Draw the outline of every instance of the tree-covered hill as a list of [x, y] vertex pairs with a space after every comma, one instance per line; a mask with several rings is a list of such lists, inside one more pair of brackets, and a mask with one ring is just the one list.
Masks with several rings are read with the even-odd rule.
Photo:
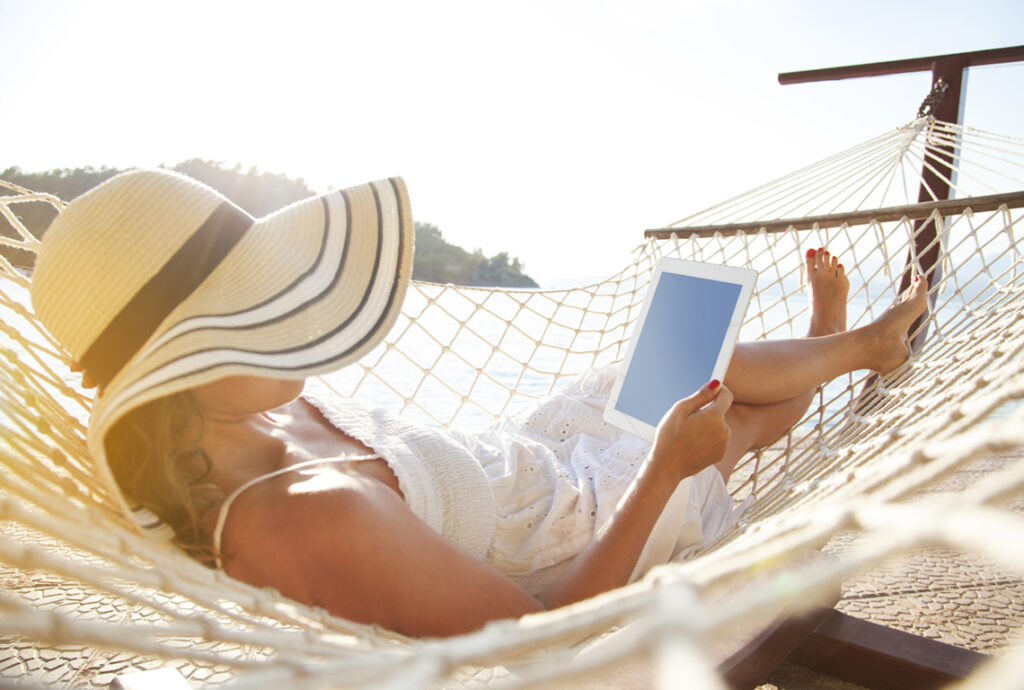
[[[525, 273], [518, 258], [510, 258], [505, 251], [488, 258], [478, 249], [471, 252], [445, 241], [440, 230], [432, 224], [415, 222], [416, 244], [413, 278], [425, 281], [466, 285], [534, 288], [538, 285]], [[259, 217], [314, 194], [301, 179], [295, 180], [282, 175], [253, 170], [243, 171], [240, 166], [226, 168], [217, 163], [192, 158], [171, 168], [203, 182], [216, 189], [251, 214]], [[49, 193], [68, 201], [121, 171], [110, 167], [62, 169], [41, 172], [26, 172], [15, 166], [0, 171], [0, 179], [34, 191]], [[46, 204], [29, 203], [14, 206], [14, 211], [32, 233], [40, 237], [56, 213]], [[4, 246], [0, 251], [15, 264], [25, 266], [31, 263], [32, 255]], [[14, 230], [0, 215], [0, 234], [15, 237]], [[9, 192], [0, 187], [0, 196]]]
[[537, 284], [522, 271], [522, 266], [518, 258], [509, 259], [507, 252], [501, 252], [488, 258], [478, 249], [471, 253], [462, 248], [445, 241], [440, 230], [432, 224], [415, 222], [416, 244], [414, 267], [414, 277], [425, 281], [476, 286], [498, 286], [522, 288], [537, 288]]

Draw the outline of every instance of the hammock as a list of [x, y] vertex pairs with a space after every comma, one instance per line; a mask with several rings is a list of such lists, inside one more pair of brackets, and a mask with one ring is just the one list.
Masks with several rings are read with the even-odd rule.
[[[660, 567], [640, 582], [564, 609], [491, 624], [475, 633], [444, 640], [417, 640], [338, 618], [229, 578], [133, 531], [92, 476], [84, 439], [91, 392], [80, 389], [63, 353], [30, 313], [27, 273], [2, 260], [0, 364], [0, 678], [66, 686], [103, 686], [119, 673], [171, 666], [195, 686], [228, 683], [237, 688], [410, 687], [580, 683], [599, 670], [603, 680], [639, 667], [663, 687], [723, 687], [705, 650], [707, 640], [727, 635], [752, 618], [799, 614], [825, 603], [841, 581], [919, 546], [934, 545], [987, 557], [1015, 573], [1024, 573], [1024, 520], [1005, 508], [1005, 498], [1024, 487], [1024, 466], [1009, 465], [951, 500], [913, 496], [978, 457], [1024, 445], [1024, 296], [1024, 268], [1019, 251], [1024, 142], [925, 118], [655, 232], [638, 246], [625, 269], [600, 283], [552, 291], [491, 290], [415, 283], [389, 340], [352, 367], [310, 384], [379, 403], [428, 424], [474, 424], [528, 404], [587, 368], [620, 359], [655, 261], [663, 255], [753, 267], [761, 273], [741, 338], [800, 337], [807, 325], [808, 307], [801, 284], [804, 250], [825, 245], [841, 257], [851, 280], [850, 326], [868, 322], [894, 301], [906, 264], [922, 257], [914, 233], [931, 221], [942, 253], [924, 345], [903, 368], [881, 379], [858, 372], [821, 388], [809, 413], [775, 446], [743, 458], [729, 486], [737, 500], [755, 497], [741, 523], [690, 561]], [[64, 206], [62, 200], [1, 182], [0, 212], [10, 228], [0, 243], [31, 253], [39, 246], [18, 218], [24, 205]], [[1024, 680], [1024, 652], [1010, 651], [974, 676], [970, 687], [1016, 687]], [[792, 555], [854, 529], [864, 538], [840, 558], [803, 566]], [[922, 168], [935, 170], [951, 184], [955, 201], [914, 204]], [[712, 606], [705, 597], [710, 590], [733, 587], [770, 566], [779, 570]], [[937, 145], [955, 146], [950, 176]]]

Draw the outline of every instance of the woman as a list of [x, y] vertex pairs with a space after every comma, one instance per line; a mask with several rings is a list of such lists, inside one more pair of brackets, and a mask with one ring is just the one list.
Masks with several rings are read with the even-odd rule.
[[412, 269], [412, 223], [404, 183], [395, 178], [312, 198], [255, 221], [208, 187], [167, 171], [141, 171], [118, 175], [72, 202], [44, 235], [31, 293], [39, 318], [101, 388], [92, 411], [88, 437], [98, 476], [126, 512], [143, 507], [188, 551], [250, 584], [275, 587], [285, 595], [353, 620], [374, 623], [412, 635], [448, 635], [476, 629], [487, 621], [561, 606], [625, 584], [651, 568], [715, 537], [736, 518], [724, 484], [741, 455], [773, 442], [802, 416], [817, 385], [858, 368], [887, 373], [907, 359], [905, 332], [927, 304], [924, 281], [916, 282], [904, 300], [872, 324], [847, 332], [845, 307], [848, 285], [842, 266], [823, 249], [808, 251], [806, 262], [812, 309], [808, 339], [738, 344], [723, 385], [714, 380], [675, 405], [660, 423], [653, 445], [608, 427], [599, 417], [613, 372], [594, 371], [532, 410], [475, 434], [425, 429], [359, 403], [301, 397], [304, 377], [344, 367], [381, 341], [396, 317]]

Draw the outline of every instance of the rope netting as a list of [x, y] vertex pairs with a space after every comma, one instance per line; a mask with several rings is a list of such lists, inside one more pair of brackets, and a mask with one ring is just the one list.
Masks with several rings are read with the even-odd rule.
[[[1024, 521], [1002, 505], [1024, 486], [1024, 467], [1011, 465], [951, 499], [907, 500], [916, 492], [979, 457], [1024, 445], [1024, 357], [1024, 269], [1018, 248], [1022, 211], [1001, 196], [1024, 188], [1024, 142], [923, 118], [903, 128], [685, 219], [639, 245], [624, 270], [599, 283], [562, 290], [516, 291], [415, 283], [388, 341], [348, 369], [309, 384], [378, 403], [428, 424], [473, 426], [529, 404], [589, 368], [621, 359], [656, 260], [663, 255], [756, 268], [760, 276], [740, 339], [801, 337], [808, 326], [809, 306], [802, 283], [804, 251], [825, 246], [841, 257], [850, 280], [849, 326], [870, 322], [895, 300], [909, 255], [912, 265], [930, 248], [914, 244], [924, 220], [940, 228], [941, 268], [933, 285], [926, 344], [901, 369], [882, 379], [858, 371], [819, 389], [810, 412], [777, 445], [744, 458], [729, 486], [736, 499], [754, 498], [741, 523], [695, 558], [659, 568], [642, 582], [558, 611], [493, 624], [477, 633], [441, 641], [416, 640], [346, 621], [233, 580], [135, 532], [92, 479], [84, 437], [90, 397], [69, 370], [66, 356], [33, 317], [27, 296], [29, 273], [1, 259], [0, 441], [0, 677], [61, 686], [102, 686], [118, 673], [171, 664], [194, 684], [230, 683], [236, 687], [424, 687], [436, 685], [585, 683], [593, 669], [664, 682], [664, 686], [720, 687], [707, 640], [724, 639], [753, 619], [800, 613], [818, 605], [846, 578], [916, 546], [934, 544], [985, 556], [1023, 574]], [[33, 254], [38, 244], [19, 219], [19, 208], [42, 204], [60, 212], [63, 201], [0, 181], [0, 212], [9, 227], [0, 244]], [[892, 214], [874, 213], [829, 220], [821, 216], [914, 205], [922, 168], [933, 169], [965, 204]], [[794, 555], [852, 528], [873, 537], [841, 558], [804, 566]], [[977, 687], [1010, 687], [1024, 679], [1020, 658], [1009, 651], [991, 676], [978, 676]], [[731, 587], [730, 597], [711, 604], [710, 591]], [[974, 197], [990, 199], [982, 211], [970, 206]], [[817, 218], [806, 229], [788, 219]], [[783, 574], [763, 576], [769, 563]]]

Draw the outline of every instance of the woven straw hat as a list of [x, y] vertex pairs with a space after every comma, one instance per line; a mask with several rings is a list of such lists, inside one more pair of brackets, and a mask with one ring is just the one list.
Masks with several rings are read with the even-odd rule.
[[121, 173], [74, 200], [54, 221], [44, 236], [32, 280], [32, 304], [41, 321], [104, 391], [93, 406], [87, 437], [100, 474], [123, 509], [128, 509], [108, 468], [102, 443], [106, 430], [128, 411], [157, 398], [235, 374], [294, 379], [335, 370], [351, 363], [381, 341], [396, 320], [411, 275], [414, 235], [407, 193], [402, 179], [392, 178], [307, 199], [255, 220], [212, 188], [186, 177], [163, 169]]

